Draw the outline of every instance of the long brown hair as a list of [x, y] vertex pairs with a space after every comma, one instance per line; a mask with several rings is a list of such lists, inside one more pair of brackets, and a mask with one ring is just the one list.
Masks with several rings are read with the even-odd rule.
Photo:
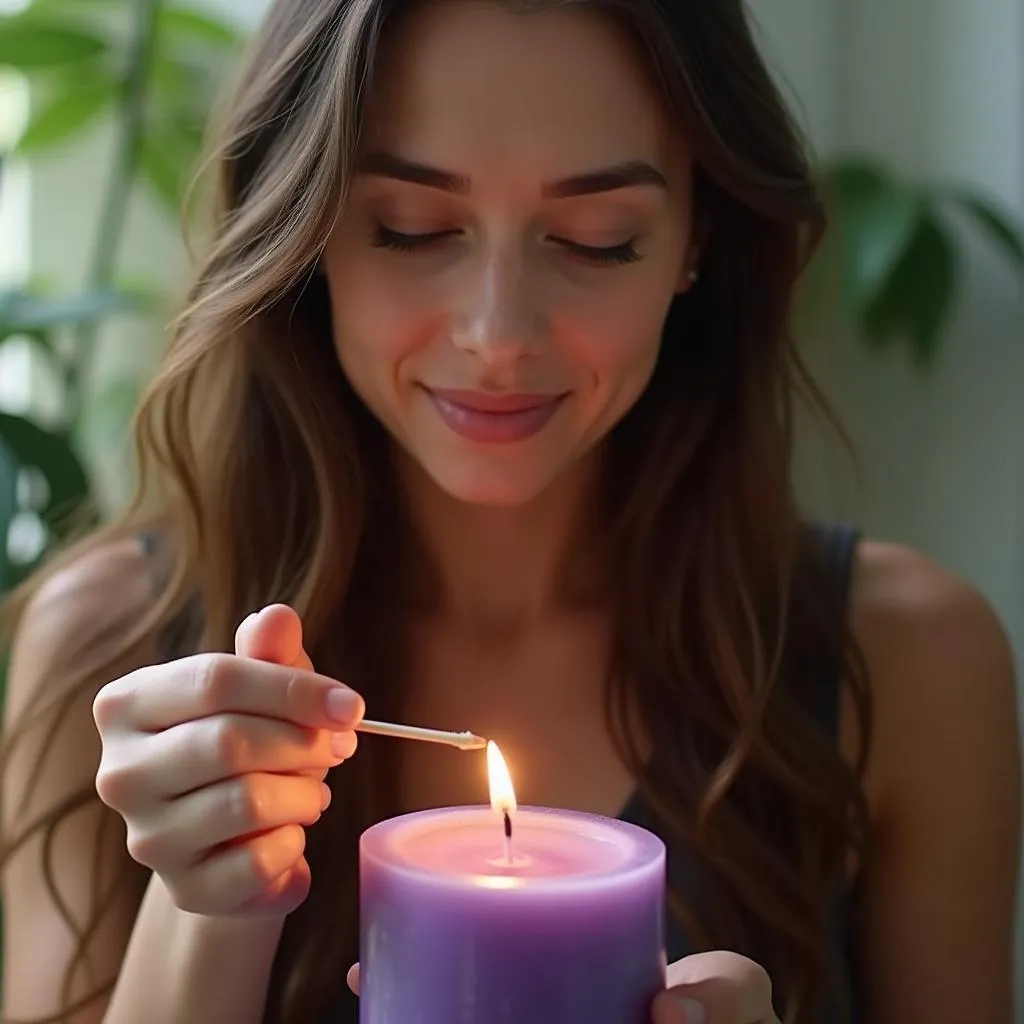
[[[823, 216], [800, 139], [754, 45], [741, 0], [695, 3], [656, 0], [517, 0], [523, 10], [557, 7], [601, 10], [635, 34], [695, 155], [698, 214], [710, 225], [697, 286], [673, 303], [653, 381], [609, 440], [616, 631], [607, 689], [609, 726], [666, 838], [692, 848], [715, 884], [714, 914], [705, 920], [675, 892], [672, 903], [701, 945], [755, 954], [772, 971], [789, 1020], [810, 1020], [830, 973], [826, 937], [832, 899], [867, 825], [860, 766], [851, 769], [806, 713], [808, 680], [786, 667], [825, 664], [829, 653], [855, 693], [864, 737], [868, 713], [861, 665], [837, 594], [801, 523], [790, 486], [791, 414], [800, 393], [816, 398], [789, 333], [790, 310], [800, 274], [823, 229]], [[235, 626], [248, 612], [271, 601], [288, 601], [301, 613], [313, 662], [358, 687], [380, 715], [394, 705], [398, 667], [389, 662], [379, 590], [395, 521], [384, 433], [348, 386], [333, 348], [326, 285], [314, 270], [346, 193], [380, 39], [403, 4], [390, 0], [278, 0], [254, 41], [222, 126], [214, 161], [218, 175], [212, 237], [163, 363], [140, 407], [136, 424], [139, 482], [136, 499], [124, 517], [61, 555], [10, 604], [10, 623], [42, 579], [101, 543], [155, 526], [173, 547], [154, 604], [115, 637], [96, 638], [88, 665], [38, 697], [7, 742], [116, 674], [115, 667], [147, 637], [162, 636], [201, 599], [191, 650], [230, 650]], [[369, 743], [347, 767], [329, 812], [309, 834], [312, 895], [287, 921], [271, 981], [267, 1022], [313, 1021], [338, 995], [344, 968], [357, 955], [357, 837], [393, 804], [389, 770]], [[68, 806], [30, 827], [52, 836]], [[3, 861], [29, 836], [7, 837]]]

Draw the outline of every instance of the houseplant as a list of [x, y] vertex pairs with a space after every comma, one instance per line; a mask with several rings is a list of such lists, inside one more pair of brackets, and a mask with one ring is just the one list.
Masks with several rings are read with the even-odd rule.
[[0, 414], [0, 594], [21, 580], [69, 530], [95, 517], [89, 472], [80, 451], [79, 434], [90, 390], [99, 329], [111, 316], [148, 316], [152, 310], [146, 290], [119, 280], [118, 261], [132, 191], [144, 187], [176, 217], [202, 146], [206, 120], [222, 74], [240, 40], [235, 27], [177, 0], [36, 0], [24, 12], [0, 19], [0, 63], [27, 75], [33, 92], [33, 110], [14, 152], [27, 158], [59, 147], [105, 118], [113, 121], [114, 158], [97, 203], [98, 210], [82, 293], [68, 295], [50, 291], [37, 282], [0, 292], [0, 346], [16, 339], [33, 342], [41, 367], [59, 391], [60, 414], [56, 422], [43, 423], [31, 415]]

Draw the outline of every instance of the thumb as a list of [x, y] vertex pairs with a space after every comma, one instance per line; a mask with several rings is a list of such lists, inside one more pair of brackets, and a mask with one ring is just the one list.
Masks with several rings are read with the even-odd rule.
[[653, 1024], [714, 1024], [709, 1019], [705, 1004], [696, 993], [687, 991], [688, 987], [670, 989], [659, 993], [654, 1002], [652, 1012]]
[[235, 637], [235, 654], [240, 656], [306, 670], [312, 670], [312, 662], [303, 647], [302, 624], [300, 617], [292, 608], [283, 604], [272, 604], [246, 618], [237, 629]]
[[772, 986], [767, 974], [755, 961], [731, 952], [717, 951], [688, 956], [670, 965], [667, 972], [668, 988], [656, 997], [652, 1010], [654, 1024], [779, 1024], [772, 1007]]
[[[311, 660], [303, 648], [302, 623], [298, 614], [289, 606], [282, 604], [272, 604], [249, 616], [239, 625], [235, 635], [235, 653], [239, 656], [309, 671], [313, 669]], [[323, 781], [327, 773], [326, 769], [309, 769], [298, 773]]]

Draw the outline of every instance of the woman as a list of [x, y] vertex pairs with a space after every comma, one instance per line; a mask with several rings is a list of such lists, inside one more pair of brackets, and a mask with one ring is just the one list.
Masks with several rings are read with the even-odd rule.
[[1011, 932], [1021, 810], [1014, 691], [1008, 644], [992, 613], [975, 592], [912, 552], [801, 524], [789, 486], [789, 413], [804, 379], [786, 327], [796, 281], [822, 224], [806, 161], [752, 41], [739, 1], [663, 5], [651, 0], [387, 3], [382, 0], [278, 0], [255, 41], [224, 129], [213, 240], [139, 420], [140, 498], [125, 519], [61, 556], [16, 602], [4, 772], [5, 1011], [8, 1018], [120, 1022], [355, 1021], [341, 968], [356, 959], [356, 841], [367, 824], [398, 811], [484, 799], [460, 755], [353, 734], [360, 715], [476, 731], [497, 739], [513, 764], [522, 801], [628, 816], [665, 837], [672, 861], [669, 988], [652, 1008], [653, 1020], [745, 1024], [784, 1020], [1009, 1024], [1011, 1013]]

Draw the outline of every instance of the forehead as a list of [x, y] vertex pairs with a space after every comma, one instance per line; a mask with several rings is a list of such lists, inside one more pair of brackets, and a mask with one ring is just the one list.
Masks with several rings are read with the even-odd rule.
[[365, 123], [364, 146], [400, 151], [402, 155], [468, 171], [486, 166], [507, 171], [543, 163], [545, 173], [572, 172], [638, 158], [667, 165], [678, 142], [637, 44], [625, 30], [603, 14], [579, 8], [515, 11], [495, 0], [435, 0], [414, 5], [393, 28], [380, 53]]

